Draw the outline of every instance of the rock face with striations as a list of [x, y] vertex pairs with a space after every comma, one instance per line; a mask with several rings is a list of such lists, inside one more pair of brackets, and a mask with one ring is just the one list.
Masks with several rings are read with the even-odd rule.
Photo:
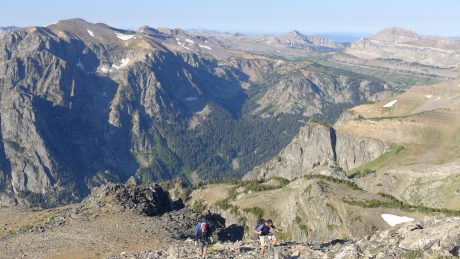
[[245, 179], [255, 179], [260, 178], [265, 179], [277, 176], [283, 177], [287, 179], [297, 178], [310, 173], [317, 168], [320, 170], [330, 167], [339, 167], [345, 170], [349, 170], [371, 161], [375, 159], [385, 152], [385, 146], [382, 142], [368, 138], [357, 139], [351, 136], [334, 130], [334, 128], [315, 123], [309, 123], [302, 128], [297, 136], [276, 156], [266, 163], [256, 167], [245, 176]]

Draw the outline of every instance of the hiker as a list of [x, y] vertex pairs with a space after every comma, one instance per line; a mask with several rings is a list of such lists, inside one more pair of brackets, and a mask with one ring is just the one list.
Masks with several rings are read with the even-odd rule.
[[195, 239], [195, 243], [199, 248], [199, 256], [202, 257], [206, 257], [207, 255], [207, 249], [210, 242], [211, 228], [211, 227], [209, 223], [206, 219], [204, 220], [196, 223], [194, 234]]
[[260, 251], [260, 255], [262, 255], [263, 257], [266, 247], [266, 240], [271, 241], [273, 247], [274, 246], [275, 246], [277, 242], [277, 238], [269, 231], [272, 229], [277, 232], [281, 231], [275, 227], [271, 219], [267, 219], [269, 220], [259, 220], [257, 225], [255, 231], [259, 236], [260, 244], [261, 244]]

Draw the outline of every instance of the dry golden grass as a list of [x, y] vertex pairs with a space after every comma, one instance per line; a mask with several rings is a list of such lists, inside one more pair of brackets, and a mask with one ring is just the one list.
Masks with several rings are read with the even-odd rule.
[[[390, 161], [392, 165], [399, 166], [406, 161], [406, 165], [420, 162], [438, 164], [459, 158], [460, 148], [460, 89], [457, 82], [449, 82], [435, 85], [416, 86], [401, 94], [373, 104], [367, 104], [355, 107], [351, 111], [357, 115], [358, 119], [339, 123], [335, 126], [337, 130], [359, 138], [366, 137], [380, 140], [389, 145], [397, 145], [404, 146], [405, 150], [397, 157]], [[390, 108], [382, 107], [393, 99], [399, 101]]]
[[191, 199], [188, 202], [189, 205], [193, 205], [196, 201], [201, 200], [205, 200], [206, 204], [210, 204], [210, 205], [215, 203], [218, 201], [226, 199], [228, 195], [228, 190], [232, 188], [234, 186], [230, 184], [212, 184], [214, 185], [209, 185], [194, 191], [191, 195]]

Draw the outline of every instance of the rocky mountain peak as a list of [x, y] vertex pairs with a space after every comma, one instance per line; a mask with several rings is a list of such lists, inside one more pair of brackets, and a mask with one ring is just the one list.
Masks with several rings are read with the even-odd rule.
[[312, 46], [325, 47], [333, 49], [338, 49], [342, 48], [341, 44], [338, 43], [331, 39], [326, 38], [324, 37], [313, 35], [306, 35], [296, 30], [294, 30], [279, 36], [279, 37], [288, 41], [296, 42], [299, 44], [310, 45]]
[[185, 30], [177, 28], [173, 29], [167, 28], [158, 28], [158, 31], [172, 37], [179, 36], [187, 36], [189, 35]]
[[314, 36], [306, 35], [296, 30], [294, 30], [287, 33], [279, 35], [266, 35], [264, 38], [266, 42], [273, 45], [279, 44], [290, 48], [299, 49], [304, 49], [312, 51], [329, 51], [335, 49], [339, 49], [343, 47], [333, 40], [318, 36]]
[[133, 38], [134, 31], [125, 30], [114, 28], [102, 23], [92, 23], [84, 20], [80, 18], [71, 18], [73, 19], [61, 20], [56, 23], [47, 26], [45, 27], [53, 32], [59, 37], [70, 38], [78, 38], [86, 41], [87, 42], [97, 42], [101, 43], [106, 44], [114, 43], [118, 41], [125, 41]]
[[160, 34], [161, 32], [157, 29], [147, 26], [143, 26], [139, 28], [138, 27], [137, 32], [148, 34]]
[[286, 35], [290, 37], [294, 37], [304, 39], [306, 38], [306, 35], [305, 35], [300, 32], [296, 30], [293, 30], [285, 34]]
[[369, 38], [369, 39], [374, 40], [376, 40], [388, 42], [400, 42], [415, 41], [420, 39], [421, 38], [416, 32], [406, 29], [398, 27], [389, 27], [391, 28], [386, 28], [380, 31], [376, 34], [370, 37]]

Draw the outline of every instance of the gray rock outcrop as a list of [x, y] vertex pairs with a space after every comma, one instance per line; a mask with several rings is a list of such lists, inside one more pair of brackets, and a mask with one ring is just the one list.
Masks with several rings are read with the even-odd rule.
[[158, 184], [146, 185], [136, 185], [108, 184], [93, 189], [91, 195], [84, 200], [82, 204], [83, 208], [99, 209], [106, 206], [111, 207], [117, 207], [121, 210], [131, 211], [140, 215], [151, 216], [156, 216], [171, 211], [173, 208], [173, 202], [170, 200], [168, 192], [164, 191]]
[[336, 131], [331, 127], [326, 126], [316, 123], [309, 123], [302, 128], [297, 136], [279, 154], [269, 161], [255, 168], [244, 176], [245, 179], [265, 179], [277, 176], [283, 177], [287, 179], [292, 179], [306, 175], [314, 171], [323, 172], [329, 174], [337, 174], [336, 170], [329, 169], [339, 167], [344, 170], [349, 170], [371, 161], [375, 159], [386, 151], [385, 146], [381, 141], [368, 138], [357, 139], [349, 135]]

